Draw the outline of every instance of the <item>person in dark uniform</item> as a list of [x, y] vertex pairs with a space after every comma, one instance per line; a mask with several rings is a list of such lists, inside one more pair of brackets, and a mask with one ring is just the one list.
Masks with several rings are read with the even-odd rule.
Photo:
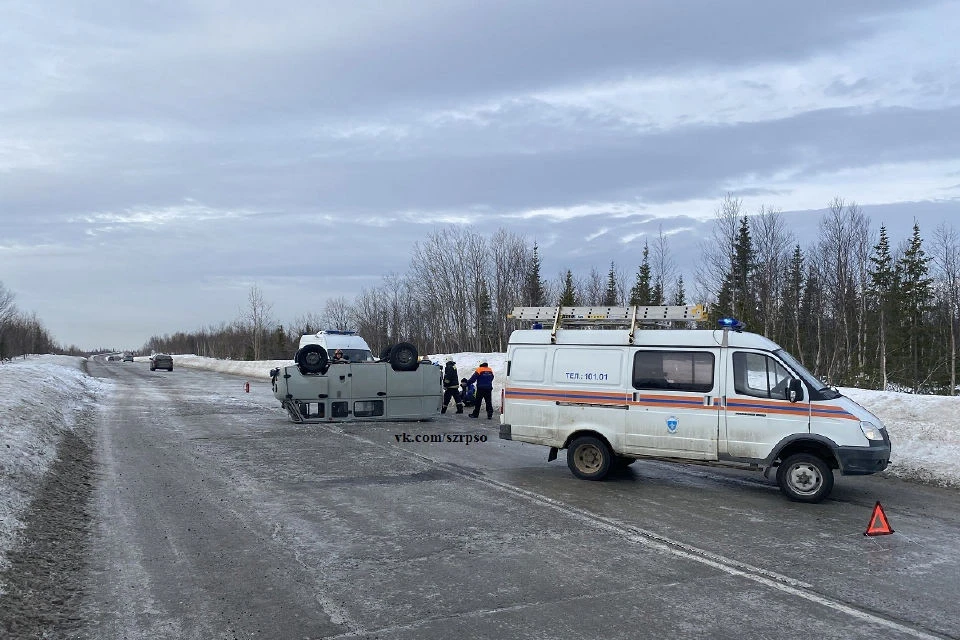
[[476, 389], [475, 385], [470, 383], [466, 378], [462, 378], [460, 384], [460, 390], [461, 396], [464, 406], [469, 407], [474, 406], [476, 397]]
[[468, 384], [475, 383], [477, 388], [476, 403], [473, 412], [469, 414], [471, 418], [478, 418], [482, 402], [486, 401], [487, 419], [492, 419], [493, 413], [493, 409], [491, 397], [493, 387], [494, 373], [485, 360], [478, 367], [468, 381]]
[[441, 409], [441, 413], [446, 413], [448, 403], [452, 397], [455, 401], [457, 409], [456, 413], [460, 414], [463, 413], [463, 404], [460, 393], [459, 375], [456, 368], [455, 363], [450, 357], [446, 361], [442, 378], [442, 382], [444, 389], [443, 399]]

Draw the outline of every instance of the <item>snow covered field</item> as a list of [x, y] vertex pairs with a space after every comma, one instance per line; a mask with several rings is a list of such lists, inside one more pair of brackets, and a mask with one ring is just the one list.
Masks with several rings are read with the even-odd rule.
[[[88, 377], [81, 370], [83, 358], [46, 355], [0, 364], [0, 568], [20, 524], [19, 517], [38, 488], [42, 476], [53, 460], [61, 431], [75, 428], [77, 414], [91, 405], [110, 382]], [[960, 488], [960, 397], [920, 396], [901, 393], [842, 388], [842, 392], [877, 415], [887, 427], [893, 443], [892, 462], [884, 474], [945, 486]], [[253, 380], [268, 380], [270, 368], [293, 364], [290, 360], [249, 362], [216, 360], [192, 355], [176, 355], [175, 369], [185, 367], [234, 374]], [[429, 355], [432, 361], [442, 363], [448, 355], [455, 359], [461, 377], [468, 377], [481, 361], [487, 361], [497, 376], [493, 397], [498, 405], [505, 369], [505, 354], [456, 353]]]

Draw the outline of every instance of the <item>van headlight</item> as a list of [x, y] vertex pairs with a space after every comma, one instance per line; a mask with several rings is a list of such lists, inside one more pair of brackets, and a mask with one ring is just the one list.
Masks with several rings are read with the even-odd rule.
[[883, 428], [880, 426], [868, 421], [860, 421], [860, 427], [864, 435], [868, 440], [879, 441], [883, 441]]

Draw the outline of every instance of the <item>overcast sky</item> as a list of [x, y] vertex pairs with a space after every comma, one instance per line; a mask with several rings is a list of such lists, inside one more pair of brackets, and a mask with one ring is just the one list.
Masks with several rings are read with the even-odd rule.
[[876, 226], [886, 223], [895, 242], [907, 236], [916, 217], [927, 239], [941, 221], [960, 223], [960, 3], [888, 0], [776, 2], [752, 0], [537, 2], [510, 0], [237, 2], [0, 0], [0, 281], [16, 294], [17, 307], [37, 315], [61, 344], [138, 348], [152, 336], [235, 320], [252, 284], [258, 285], [281, 323], [321, 309], [328, 296], [352, 296], [390, 272], [406, 272], [414, 242], [447, 225], [465, 225], [484, 234], [503, 227], [539, 242], [547, 278], [564, 269], [606, 271], [612, 261], [633, 274], [644, 242], [664, 230], [682, 268], [690, 270], [724, 194], [740, 196], [748, 213], [766, 205], [784, 210], [802, 245], [812, 239], [820, 213], [835, 195], [858, 202]]

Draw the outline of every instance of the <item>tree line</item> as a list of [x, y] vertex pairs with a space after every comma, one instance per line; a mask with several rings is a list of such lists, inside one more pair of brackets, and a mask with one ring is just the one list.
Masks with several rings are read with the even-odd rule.
[[805, 366], [832, 385], [882, 389], [892, 388], [925, 393], [956, 394], [956, 345], [960, 307], [960, 238], [952, 225], [942, 224], [933, 231], [933, 240], [925, 246], [919, 225], [915, 220], [911, 235], [895, 244], [882, 223], [876, 230], [858, 204], [836, 197], [818, 222], [816, 239], [804, 249], [796, 242], [780, 211], [764, 207], [754, 215], [744, 216], [740, 200], [728, 197], [717, 211], [712, 241], [703, 247], [704, 262], [697, 278], [705, 291], [718, 291], [712, 308], [719, 314], [730, 314], [795, 354]]
[[520, 325], [508, 317], [514, 306], [615, 306], [701, 303], [707, 305], [713, 319], [730, 314], [795, 354], [806, 367], [832, 385], [896, 389], [928, 393], [956, 393], [957, 326], [960, 321], [960, 238], [951, 225], [940, 225], [926, 246], [916, 222], [911, 237], [893, 241], [882, 223], [877, 229], [857, 204], [836, 197], [818, 221], [815, 241], [801, 247], [780, 210], [766, 206], [748, 215], [741, 200], [728, 195], [717, 208], [710, 238], [703, 242], [693, 283], [685, 283], [663, 232], [648, 241], [628, 274], [614, 262], [579, 274], [568, 268], [549, 278], [543, 274], [539, 244], [502, 228], [488, 237], [459, 226], [436, 231], [414, 245], [407, 272], [386, 274], [378, 284], [361, 290], [355, 298], [329, 298], [322, 310], [305, 313], [285, 326], [275, 320], [260, 288], [254, 285], [236, 320], [196, 331], [151, 337], [143, 349], [235, 359], [291, 359], [300, 336], [321, 329], [356, 329], [376, 351], [402, 340], [414, 343], [422, 353], [473, 351], [504, 352], [511, 332]]
[[0, 361], [28, 354], [63, 352], [67, 351], [56, 345], [52, 337], [35, 314], [28, 314], [19, 310], [15, 304], [15, 295], [0, 282]]

